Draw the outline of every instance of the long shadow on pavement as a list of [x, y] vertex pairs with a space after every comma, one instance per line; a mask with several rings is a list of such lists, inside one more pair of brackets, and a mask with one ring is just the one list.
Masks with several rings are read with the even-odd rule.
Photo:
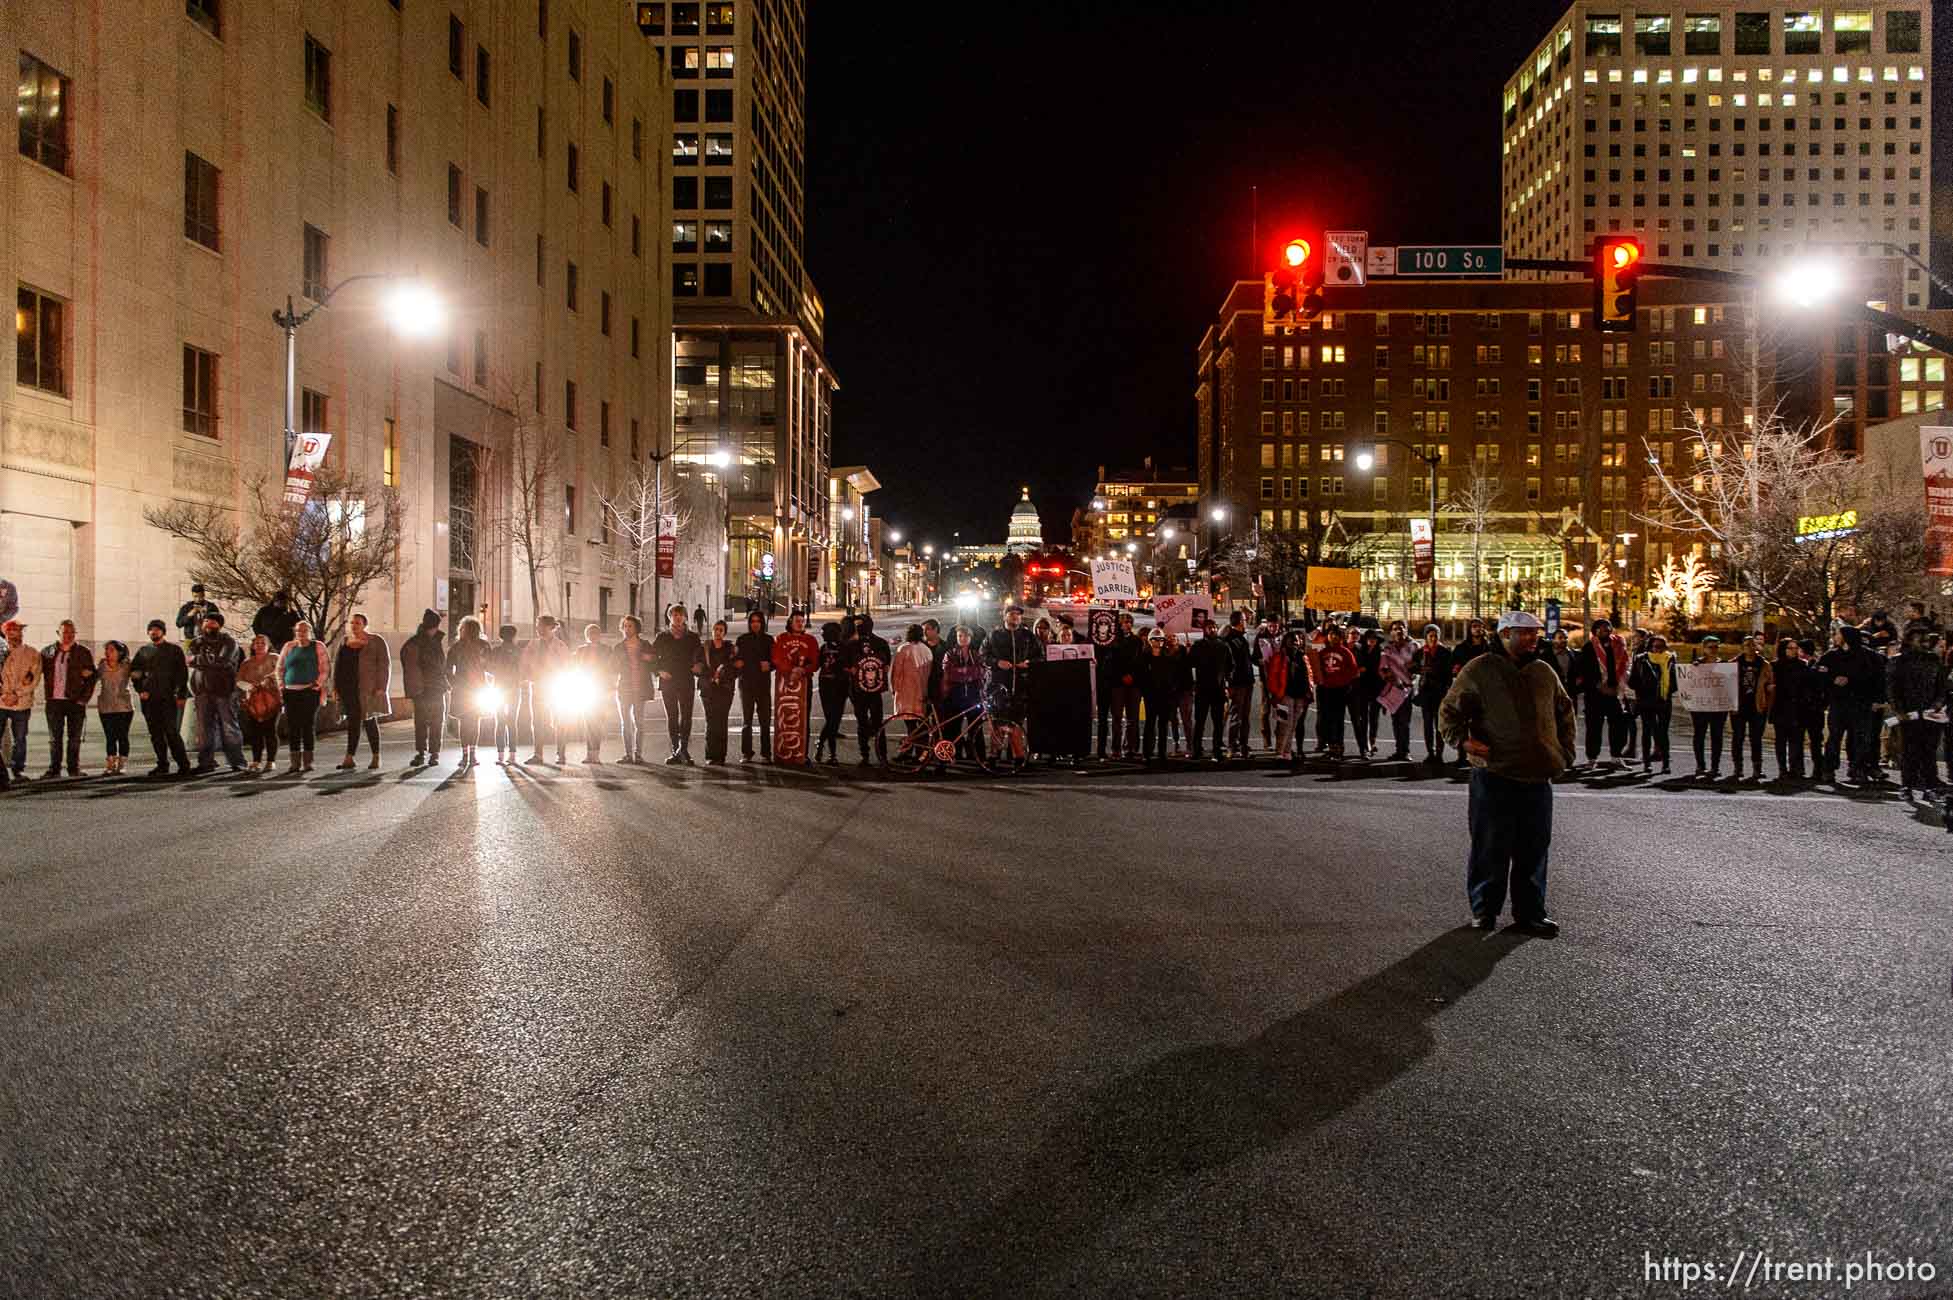
[[1077, 1116], [1050, 1134], [1028, 1162], [1017, 1191], [922, 1269], [921, 1282], [937, 1293], [1018, 1296], [1055, 1287], [1072, 1258], [1113, 1223], [1194, 1175], [1257, 1155], [1323, 1125], [1416, 1065], [1432, 1049], [1431, 1019], [1477, 987], [1521, 941], [1513, 931], [1491, 936], [1463, 928], [1444, 933], [1392, 966], [1238, 1044], [1209, 1044], [1172, 1053], [1091, 1093]]

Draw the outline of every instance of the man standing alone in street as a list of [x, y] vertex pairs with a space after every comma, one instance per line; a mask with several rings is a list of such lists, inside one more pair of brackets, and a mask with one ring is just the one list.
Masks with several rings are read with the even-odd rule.
[[1507, 652], [1478, 655], [1458, 676], [1440, 707], [1440, 725], [1446, 739], [1462, 749], [1472, 767], [1468, 814], [1471, 839], [1467, 890], [1474, 929], [1495, 929], [1509, 890], [1516, 925], [1543, 937], [1558, 934], [1558, 926], [1546, 913], [1546, 881], [1552, 822], [1552, 779], [1567, 767], [1574, 745], [1573, 705], [1552, 667], [1538, 657], [1541, 621], [1526, 611], [1511, 611], [1500, 617], [1499, 631]]

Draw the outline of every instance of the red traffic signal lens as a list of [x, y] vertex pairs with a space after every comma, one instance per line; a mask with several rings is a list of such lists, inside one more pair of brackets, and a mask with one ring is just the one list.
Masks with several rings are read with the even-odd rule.
[[1639, 260], [1640, 252], [1633, 244], [1619, 243], [1612, 246], [1610, 253], [1611, 258], [1616, 269], [1625, 269]]
[[1289, 242], [1284, 249], [1284, 261], [1291, 267], [1300, 267], [1308, 261], [1312, 251], [1310, 243], [1305, 239], [1296, 239]]

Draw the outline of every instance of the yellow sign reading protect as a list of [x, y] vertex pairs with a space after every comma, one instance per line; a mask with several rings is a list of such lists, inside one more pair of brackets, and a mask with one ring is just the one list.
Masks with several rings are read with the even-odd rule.
[[1315, 566], [1308, 566], [1305, 593], [1305, 603], [1309, 608], [1332, 611], [1358, 611], [1361, 606], [1361, 573], [1359, 569]]

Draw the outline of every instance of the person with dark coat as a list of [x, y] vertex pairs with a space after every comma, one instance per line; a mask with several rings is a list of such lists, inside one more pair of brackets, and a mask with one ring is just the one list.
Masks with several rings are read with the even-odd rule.
[[1173, 711], [1174, 681], [1173, 659], [1166, 652], [1166, 635], [1155, 628], [1145, 643], [1148, 652], [1139, 663], [1136, 678], [1140, 683], [1144, 705], [1143, 756], [1147, 765], [1153, 765], [1167, 758], [1169, 721]]
[[245, 765], [236, 701], [237, 672], [242, 657], [234, 640], [224, 632], [224, 616], [214, 609], [205, 615], [203, 628], [188, 652], [192, 693], [199, 716], [199, 747], [197, 773], [215, 772], [215, 749], [221, 744], [232, 772], [243, 772]]
[[690, 628], [682, 605], [673, 604], [669, 612], [669, 625], [652, 642], [652, 655], [664, 700], [671, 750], [665, 765], [694, 765], [688, 748], [698, 680], [705, 670], [703, 642]]
[[458, 625], [457, 636], [446, 657], [445, 670], [449, 685], [449, 697], [458, 726], [461, 765], [465, 768], [476, 765], [476, 752], [483, 715], [492, 710], [484, 708], [483, 691], [494, 683], [490, 667], [492, 651], [477, 619], [466, 616]]
[[1219, 634], [1219, 625], [1209, 619], [1203, 624], [1201, 636], [1188, 651], [1194, 677], [1194, 724], [1190, 744], [1190, 756], [1195, 762], [1205, 758], [1204, 745], [1211, 718], [1214, 762], [1221, 763], [1226, 759], [1225, 732], [1227, 690], [1232, 668], [1232, 659]]
[[[1433, 766], [1443, 767], [1445, 743], [1438, 725], [1439, 709], [1455, 675], [1453, 648], [1443, 645], [1441, 628], [1433, 622], [1423, 629], [1423, 639], [1417, 650], [1412, 665], [1418, 679], [1415, 700], [1421, 715], [1428, 762]], [[1465, 762], [1461, 751], [1457, 761]]]
[[1004, 625], [992, 631], [984, 646], [985, 657], [991, 673], [989, 685], [992, 711], [1005, 720], [1023, 726], [1028, 713], [1030, 680], [1036, 664], [1044, 660], [1045, 649], [1032, 630], [1022, 626], [1024, 612], [1021, 606], [1012, 605], [1007, 612]]
[[1460, 672], [1477, 656], [1498, 649], [1492, 644], [1483, 620], [1475, 618], [1468, 621], [1466, 637], [1453, 648], [1453, 674]]
[[1376, 738], [1371, 728], [1373, 710], [1383, 689], [1384, 683], [1382, 664], [1383, 638], [1375, 628], [1365, 628], [1360, 634], [1354, 652], [1359, 671], [1348, 698], [1349, 715], [1356, 742], [1357, 756], [1366, 761], [1376, 755]]
[[1762, 780], [1762, 733], [1773, 703], [1776, 687], [1772, 664], [1762, 655], [1760, 639], [1754, 636], [1746, 636], [1741, 643], [1741, 652], [1735, 661], [1737, 669], [1737, 709], [1732, 712], [1731, 751], [1734, 779], [1743, 780], [1746, 740], [1753, 780]]
[[1619, 762], [1626, 755], [1627, 735], [1622, 702], [1630, 661], [1626, 642], [1605, 618], [1595, 620], [1592, 630], [1572, 658], [1566, 689], [1570, 698], [1579, 698], [1585, 715], [1585, 753], [1587, 764], [1596, 764], [1601, 753], [1603, 732], [1607, 734], [1609, 758]]
[[883, 721], [883, 694], [888, 689], [893, 655], [889, 643], [874, 632], [872, 616], [865, 613], [855, 616], [855, 637], [844, 645], [840, 665], [848, 680], [862, 767], [871, 765], [870, 748], [872, 739], [876, 759], [886, 762], [886, 741], [881, 733]]
[[815, 760], [820, 760], [824, 751], [828, 763], [838, 762], [838, 744], [847, 702], [847, 677], [841, 663], [844, 646], [840, 622], [830, 621], [823, 625], [816, 681], [822, 708], [823, 725], [816, 742]]
[[703, 639], [706, 629], [706, 612], [702, 605], [695, 606], [692, 615], [693, 623], [695, 632]]
[[[712, 623], [711, 636], [703, 645], [703, 670], [699, 685], [706, 720], [705, 761], [708, 766], [723, 766], [727, 761], [729, 745], [729, 717], [742, 669], [740, 664], [741, 654], [734, 642], [727, 639], [727, 622], [722, 619]], [[750, 745], [750, 713], [749, 709], [745, 737]], [[760, 613], [749, 614], [749, 621], [763, 618]], [[750, 761], [749, 748], [745, 757]]]
[[1244, 612], [1237, 610], [1230, 615], [1229, 627], [1221, 640], [1228, 654], [1226, 735], [1231, 756], [1238, 760], [1246, 760], [1250, 755], [1250, 724], [1256, 680], [1255, 652], [1246, 634]]
[[299, 616], [292, 607], [289, 592], [280, 590], [256, 612], [252, 626], [253, 634], [266, 636], [273, 654], [279, 651], [291, 638]]
[[1276, 699], [1277, 725], [1274, 740], [1277, 756], [1288, 761], [1293, 772], [1303, 767], [1306, 736], [1304, 725], [1313, 694], [1310, 678], [1311, 663], [1306, 633], [1296, 629], [1285, 636], [1272, 654], [1268, 674], [1268, 688]]
[[369, 771], [380, 768], [379, 723], [391, 715], [391, 651], [383, 637], [369, 631], [365, 614], [353, 614], [332, 658], [332, 697], [339, 702], [347, 727], [347, 752], [337, 770], [353, 770], [362, 729], [366, 737], [370, 751]]
[[1881, 608], [1874, 611], [1861, 627], [1862, 641], [1866, 648], [1883, 657], [1886, 651], [1898, 643], [1899, 629], [1886, 610]]
[[173, 758], [179, 774], [187, 774], [191, 768], [181, 732], [181, 715], [190, 696], [188, 660], [180, 646], [168, 639], [168, 628], [160, 618], [148, 622], [148, 643], [136, 650], [131, 662], [131, 683], [136, 691], [157, 763], [150, 777], [168, 776]]
[[[1140, 757], [1140, 705], [1143, 692], [1142, 679], [1145, 659], [1149, 656], [1147, 644], [1134, 633], [1134, 617], [1129, 611], [1121, 611], [1117, 618], [1117, 631], [1111, 649], [1109, 677], [1111, 681], [1113, 749], [1130, 761]], [[1100, 757], [1105, 758], [1105, 737], [1101, 731]]]
[[1830, 680], [1818, 667], [1820, 659], [1818, 644], [1813, 639], [1803, 638], [1797, 641], [1800, 662], [1805, 666], [1798, 694], [1795, 717], [1799, 751], [1808, 750], [1809, 770], [1813, 780], [1822, 780], [1825, 772], [1825, 724], [1829, 709], [1831, 689]]
[[1114, 681], [1123, 672], [1119, 666], [1120, 651], [1116, 637], [1112, 640], [1094, 646], [1094, 675], [1093, 679], [1097, 726], [1096, 756], [1100, 762], [1108, 761], [1108, 740], [1112, 752], [1118, 751], [1117, 729], [1114, 722]]
[[41, 651], [45, 716], [49, 728], [50, 764], [43, 778], [60, 776], [64, 749], [70, 777], [81, 777], [80, 752], [88, 702], [97, 685], [97, 671], [91, 650], [76, 639], [76, 624], [65, 619], [60, 625], [60, 637]]
[[1927, 646], [1927, 631], [1917, 626], [1904, 635], [1902, 651], [1888, 663], [1887, 697], [1894, 716], [1899, 719], [1901, 750], [1901, 789], [1931, 794], [1941, 789], [1937, 758], [1940, 724], [1925, 717], [1927, 711], [1941, 708], [1947, 697], [1947, 669]]
[[488, 673], [496, 689], [497, 705], [493, 722], [497, 764], [515, 762], [515, 724], [523, 693], [522, 678], [523, 651], [517, 639], [519, 631], [515, 625], [507, 624], [497, 627], [498, 642], [488, 650]]
[[749, 764], [754, 760], [753, 728], [756, 711], [759, 719], [759, 754], [763, 761], [771, 761], [772, 684], [774, 639], [767, 630], [767, 616], [756, 610], [747, 616], [747, 630], [735, 642], [735, 666], [742, 713], [742, 761]]
[[1673, 709], [1679, 688], [1677, 657], [1670, 652], [1666, 638], [1657, 634], [1648, 639], [1645, 649], [1637, 653], [1630, 664], [1628, 679], [1641, 724], [1641, 757], [1644, 773], [1651, 770], [1654, 761], [1658, 756], [1663, 775], [1671, 773], [1670, 731]]
[[181, 633], [181, 638], [186, 649], [202, 633], [203, 621], [207, 614], [216, 610], [217, 606], [206, 598], [206, 586], [201, 582], [194, 582], [191, 587], [191, 598], [180, 606], [176, 618], [176, 626]]
[[1841, 624], [1833, 632], [1833, 647], [1818, 661], [1818, 674], [1829, 686], [1828, 736], [1821, 779], [1836, 784], [1842, 754], [1851, 782], [1863, 784], [1874, 779], [1877, 739], [1874, 710], [1885, 694], [1885, 659], [1863, 644], [1863, 635], [1857, 627]]
[[1811, 666], [1803, 657], [1797, 640], [1787, 636], [1778, 640], [1773, 667], [1774, 688], [1768, 713], [1774, 736], [1777, 763], [1780, 778], [1803, 778], [1804, 772], [1800, 712], [1804, 704], [1803, 698], [1810, 687]]
[[444, 728], [449, 682], [444, 634], [440, 627], [443, 616], [431, 608], [425, 609], [417, 631], [404, 642], [400, 653], [404, 689], [413, 707], [415, 751], [407, 766], [438, 765]]
[[959, 625], [953, 629], [954, 644], [943, 657], [938, 687], [944, 738], [953, 742], [959, 757], [981, 757], [977, 710], [982, 703], [987, 676], [982, 648], [977, 645], [971, 627]]

